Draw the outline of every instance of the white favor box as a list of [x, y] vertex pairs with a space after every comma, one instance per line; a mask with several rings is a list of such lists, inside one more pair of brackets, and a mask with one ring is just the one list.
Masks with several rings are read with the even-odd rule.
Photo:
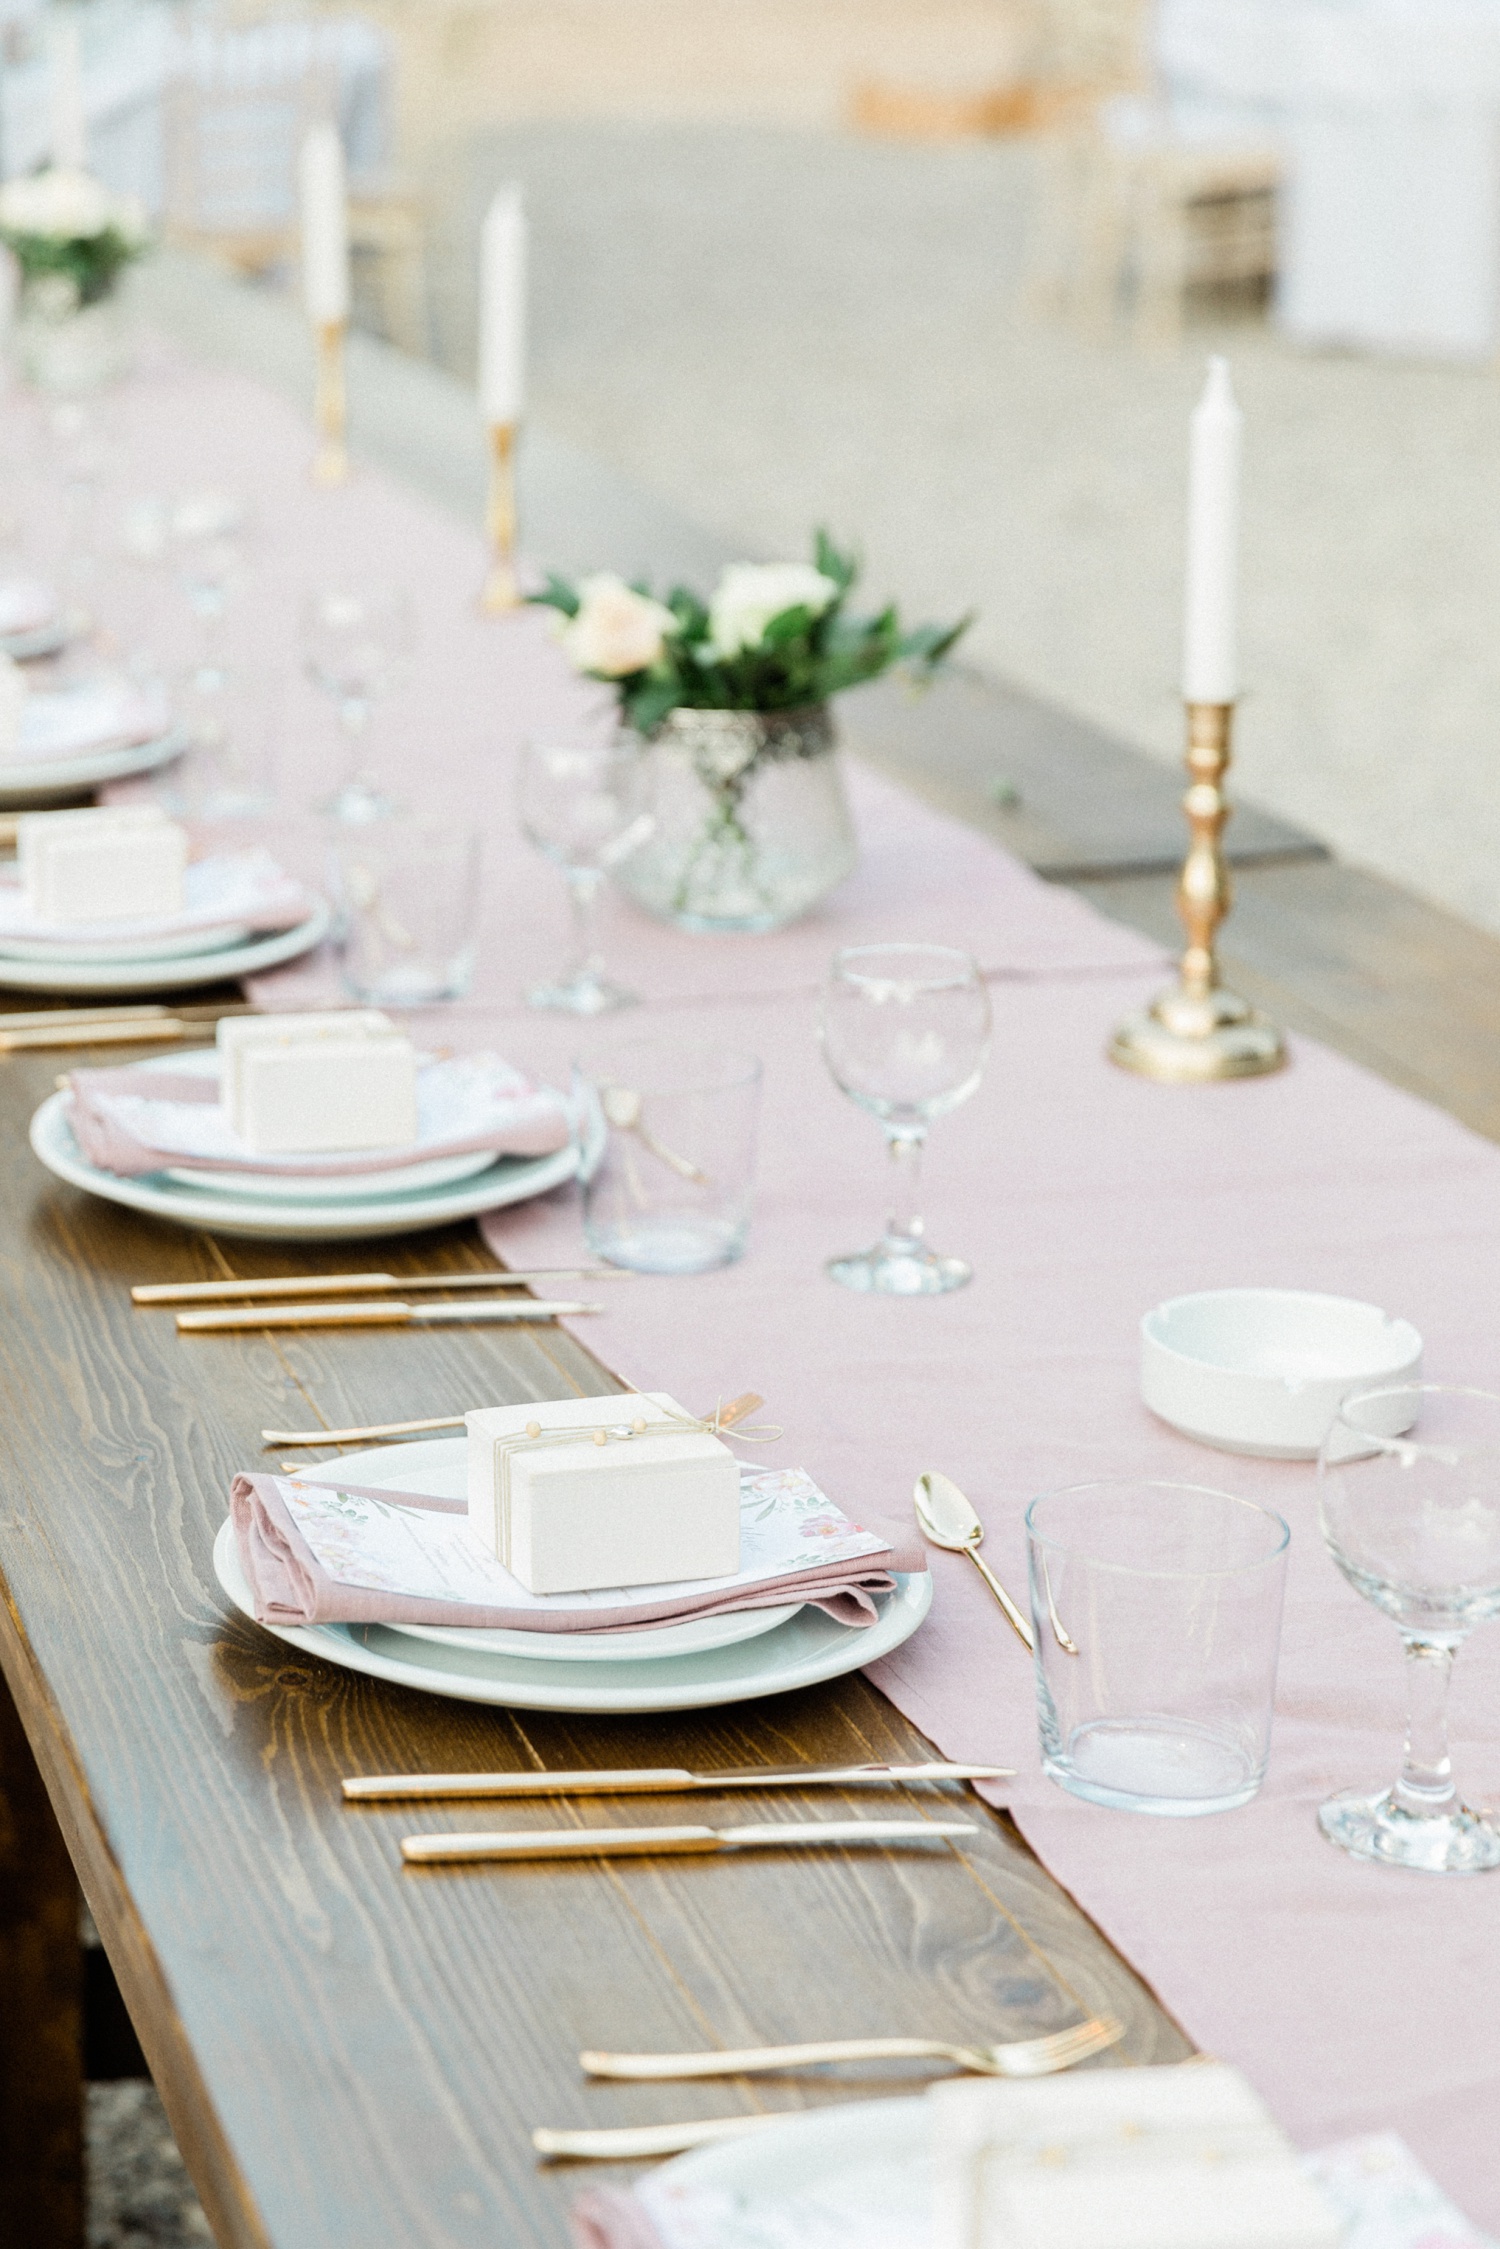
[[1342, 2218], [1304, 2172], [1292, 2147], [1248, 2083], [1225, 2064], [1088, 2071], [1023, 2083], [972, 2082], [944, 2084], [931, 2091], [936, 2187], [931, 2249], [1339, 2249]]
[[[722, 1440], [703, 1432], [666, 1433], [683, 1410], [666, 1394], [628, 1394], [478, 1410], [467, 1414], [469, 1520], [474, 1532], [529, 1592], [543, 1595], [727, 1577], [740, 1568], [740, 1465]], [[577, 1441], [507, 1445], [506, 1440], [524, 1439], [529, 1424], [546, 1434], [577, 1429]], [[604, 1442], [595, 1442], [596, 1427], [608, 1431]]]
[[182, 912], [188, 849], [187, 832], [154, 805], [27, 814], [18, 821], [18, 863], [28, 908], [39, 924], [59, 927], [170, 916]]
[[417, 1060], [411, 1041], [378, 1011], [347, 1012], [221, 1019], [217, 1034], [220, 1057], [220, 1098], [232, 1130], [256, 1154], [325, 1154], [412, 1146], [418, 1137]]

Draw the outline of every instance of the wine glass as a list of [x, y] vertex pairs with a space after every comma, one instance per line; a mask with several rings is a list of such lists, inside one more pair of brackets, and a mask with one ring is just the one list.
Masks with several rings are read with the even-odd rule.
[[1348, 1791], [1326, 1801], [1318, 1814], [1322, 1832], [1347, 1852], [1379, 1863], [1442, 1873], [1469, 1873], [1500, 1865], [1500, 1827], [1462, 1805], [1453, 1779], [1447, 1740], [1448, 1693], [1453, 1659], [1472, 1628], [1500, 1616], [1500, 1394], [1434, 1385], [1405, 1385], [1356, 1392], [1344, 1400], [1319, 1456], [1318, 1485], [1321, 1526], [1335, 1563], [1357, 1591], [1400, 1626], [1406, 1655], [1407, 1729], [1402, 1769], [1394, 1786], [1382, 1792]]
[[221, 634], [231, 592], [244, 573], [249, 531], [248, 511], [235, 495], [212, 488], [184, 494], [171, 506], [166, 523], [175, 570], [198, 634], [198, 654], [194, 682], [204, 692], [213, 693], [222, 682]]
[[986, 987], [972, 957], [959, 949], [931, 944], [872, 944], [841, 949], [834, 957], [821, 999], [821, 1042], [830, 1071], [843, 1093], [882, 1121], [894, 1169], [896, 1209], [880, 1239], [869, 1250], [831, 1260], [825, 1268], [836, 1281], [851, 1289], [907, 1295], [945, 1292], [966, 1284], [973, 1269], [961, 1259], [936, 1255], [925, 1242], [923, 1221], [915, 1212], [921, 1157], [930, 1121], [958, 1106], [978, 1089], [988, 1048], [992, 1016]]
[[336, 819], [357, 823], [389, 816], [395, 809], [368, 771], [368, 738], [374, 707], [399, 685], [416, 642], [416, 627], [411, 601], [402, 589], [383, 586], [333, 586], [306, 596], [300, 625], [306, 675], [334, 701], [347, 752], [348, 772], [336, 792], [316, 808]]
[[527, 994], [527, 1005], [591, 1016], [634, 1003], [636, 995], [606, 980], [594, 935], [594, 908], [604, 876], [642, 842], [653, 824], [645, 802], [645, 769], [636, 738], [618, 733], [609, 739], [533, 740], [523, 745], [518, 775], [517, 799], [520, 824], [530, 843], [566, 872], [572, 917], [573, 947], [557, 981], [534, 986]]

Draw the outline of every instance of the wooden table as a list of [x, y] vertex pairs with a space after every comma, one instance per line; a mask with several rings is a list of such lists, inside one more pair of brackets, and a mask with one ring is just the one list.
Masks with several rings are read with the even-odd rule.
[[[1044, 2030], [1106, 2008], [1129, 2022], [1123, 2058], [1177, 2058], [1187, 2041], [998, 1816], [964, 1796], [983, 1831], [971, 1845], [711, 1863], [673, 1860], [402, 1872], [396, 1844], [413, 1827], [455, 1824], [454, 1809], [344, 1809], [338, 1776], [359, 1770], [910, 1759], [929, 1747], [862, 1678], [706, 1715], [608, 1720], [494, 1712], [393, 1689], [313, 1662], [228, 1612], [209, 1563], [233, 1471], [262, 1460], [262, 1426], [334, 1426], [617, 1386], [561, 1331], [389, 1331], [178, 1338], [169, 1312], [132, 1309], [130, 1281], [348, 1267], [348, 1253], [212, 1244], [91, 1199], [52, 1180], [28, 1153], [25, 1127], [59, 1065], [42, 1055], [0, 1062], [0, 1278], [7, 1313], [0, 1514], [0, 1659], [12, 1698], [0, 1716], [0, 2008], [29, 2034], [0, 2041], [0, 2239], [65, 2249], [82, 2242], [76, 1868], [221, 2249], [474, 2249], [561, 2242], [580, 2171], [539, 2167], [528, 2145], [533, 2125], [646, 2121], [847, 2098], [847, 2089], [807, 2080], [680, 2087], [588, 2086], [575, 2063], [581, 2046], [677, 2047], [900, 2031], [986, 2040]], [[882, 1808], [888, 1796], [778, 1793], [695, 1802], [694, 1817], [833, 1817]], [[470, 1228], [361, 1248], [362, 1268], [475, 1268], [484, 1260]], [[586, 1816], [632, 1823], [681, 1818], [681, 1800], [599, 1800]], [[506, 1814], [541, 1825], [583, 1813], [537, 1803]], [[944, 1797], [911, 1790], [903, 1811], [936, 1812]]]

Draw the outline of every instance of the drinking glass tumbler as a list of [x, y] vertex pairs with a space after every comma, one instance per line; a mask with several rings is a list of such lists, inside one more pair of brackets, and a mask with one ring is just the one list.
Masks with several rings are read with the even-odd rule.
[[1069, 1487], [1034, 1499], [1026, 1515], [1040, 1737], [1044, 1771], [1071, 1794], [1101, 1806], [1174, 1817], [1234, 1809], [1252, 1799], [1263, 1778], [1269, 1749], [1289, 1531], [1282, 1517], [1255, 1503], [1210, 1489], [1156, 1481], [1107, 1481]]
[[430, 819], [375, 821], [349, 831], [330, 851], [331, 886], [340, 920], [343, 982], [352, 996], [368, 1005], [414, 1008], [460, 997], [467, 991], [473, 972], [479, 887], [480, 839], [473, 828]]
[[734, 1261], [744, 1254], [751, 1214], [761, 1066], [754, 1056], [713, 1045], [639, 1038], [594, 1050], [575, 1066], [576, 1111], [580, 1119], [585, 1236], [591, 1253], [615, 1265], [652, 1274], [697, 1274]]
[[1407, 1728], [1402, 1770], [1394, 1785], [1382, 1791], [1354, 1790], [1330, 1798], [1318, 1811], [1323, 1834], [1351, 1854], [1383, 1864], [1439, 1873], [1470, 1873], [1500, 1866], [1500, 1823], [1465, 1808], [1455, 1786], [1449, 1754], [1447, 1705], [1453, 1660], [1471, 1630], [1500, 1616], [1500, 1395], [1439, 1385], [1399, 1385], [1357, 1392], [1344, 1399], [1319, 1457], [1319, 1519], [1334, 1562], [1356, 1591], [1399, 1626], [1406, 1654]]

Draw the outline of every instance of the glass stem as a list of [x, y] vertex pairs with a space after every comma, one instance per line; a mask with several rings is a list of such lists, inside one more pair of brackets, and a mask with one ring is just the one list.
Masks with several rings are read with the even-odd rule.
[[368, 768], [368, 736], [372, 709], [367, 698], [348, 696], [339, 701], [339, 718], [345, 737], [348, 758], [347, 785], [373, 787]]
[[922, 1157], [926, 1136], [925, 1127], [903, 1126], [899, 1129], [886, 1126], [888, 1145], [893, 1167], [891, 1201], [893, 1208], [886, 1227], [885, 1244], [891, 1249], [917, 1255], [923, 1254], [924, 1221], [917, 1211]]
[[1432, 1818], [1446, 1817], [1459, 1809], [1448, 1746], [1448, 1697], [1455, 1646], [1407, 1635], [1404, 1640], [1406, 1663], [1407, 1726], [1402, 1772], [1393, 1792], [1394, 1806], [1413, 1817]]
[[567, 873], [572, 926], [572, 938], [570, 955], [564, 971], [564, 982], [575, 983], [598, 977], [603, 964], [594, 942], [594, 909], [603, 878], [601, 870], [594, 868], [568, 868]]

